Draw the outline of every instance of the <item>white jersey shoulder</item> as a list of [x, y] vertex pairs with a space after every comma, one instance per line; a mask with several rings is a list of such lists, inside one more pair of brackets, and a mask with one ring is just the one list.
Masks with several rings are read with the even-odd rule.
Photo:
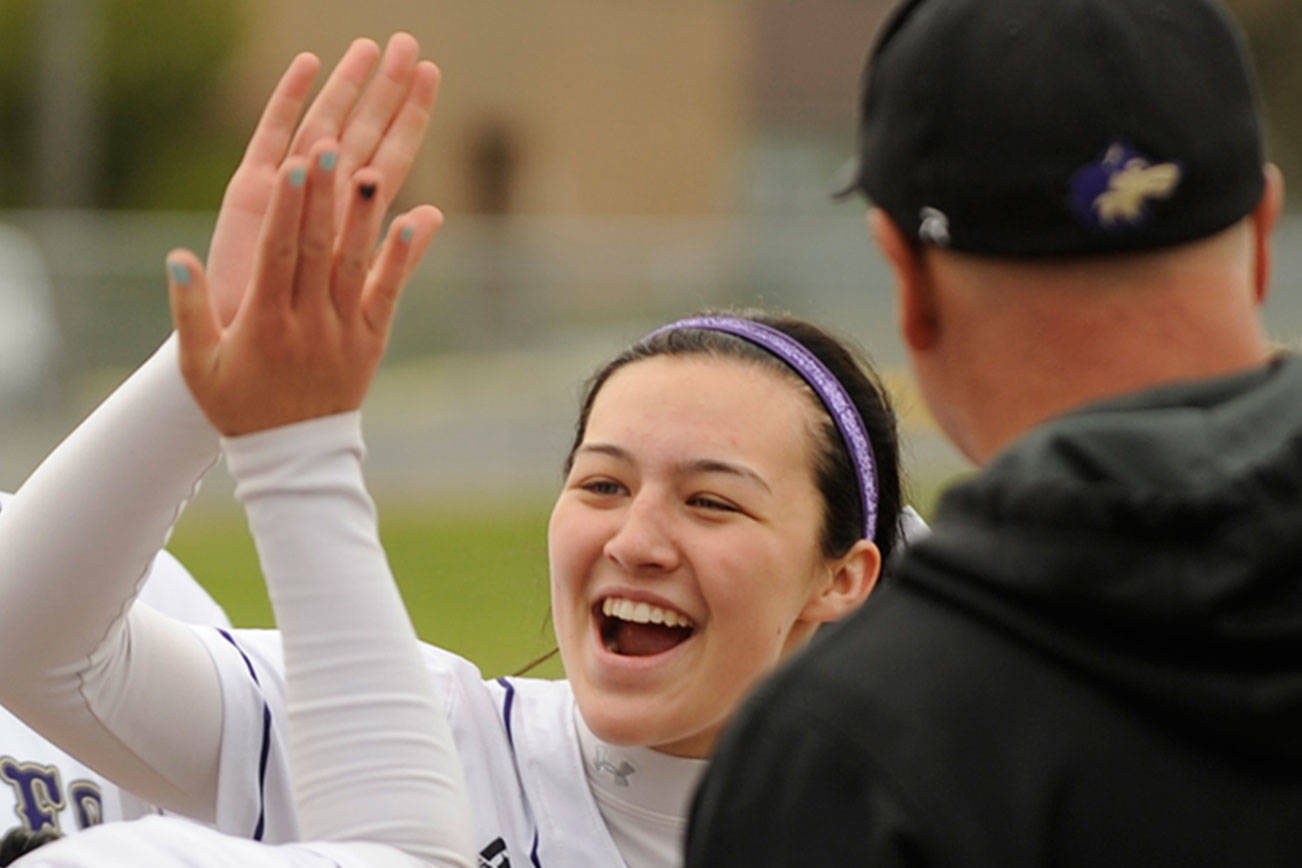
[[[33, 831], [51, 827], [66, 835], [105, 821], [136, 817], [148, 812], [151, 808], [118, 788], [43, 738], [7, 711], [0, 708], [0, 835], [19, 825]], [[224, 612], [172, 555], [161, 551], [152, 566], [141, 595], [152, 607], [191, 623], [230, 627]], [[0, 520], [12, 495], [0, 491]]]
[[16, 868], [168, 868], [225, 868], [236, 865], [246, 868], [421, 868], [425, 864], [395, 848], [371, 843], [310, 842], [276, 846], [264, 845], [222, 834], [193, 822], [171, 817], [149, 817], [135, 822], [109, 824], [41, 847], [14, 863]]
[[[618, 868], [624, 864], [587, 783], [574, 717], [574, 699], [568, 682], [517, 678], [484, 679], [472, 662], [427, 644], [423, 652], [440, 689], [467, 782], [475, 824], [479, 864], [491, 868], [557, 866], [572, 868]], [[297, 828], [286, 765], [286, 731], [280, 636], [274, 631], [237, 630], [226, 633], [199, 631], [216, 663], [223, 688], [224, 726], [218, 798], [218, 828], [225, 832], [274, 843], [296, 840]]]

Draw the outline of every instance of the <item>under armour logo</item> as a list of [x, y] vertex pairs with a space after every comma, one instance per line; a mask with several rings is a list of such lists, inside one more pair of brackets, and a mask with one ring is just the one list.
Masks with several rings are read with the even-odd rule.
[[946, 214], [933, 207], [922, 207], [919, 215], [921, 223], [918, 233], [921, 241], [947, 247], [950, 243], [949, 220]]
[[629, 786], [629, 776], [636, 772], [636, 768], [624, 759], [617, 766], [613, 763], [604, 748], [598, 746], [595, 756], [592, 761], [593, 770], [597, 772], [604, 772], [612, 776], [617, 786], [625, 787]]

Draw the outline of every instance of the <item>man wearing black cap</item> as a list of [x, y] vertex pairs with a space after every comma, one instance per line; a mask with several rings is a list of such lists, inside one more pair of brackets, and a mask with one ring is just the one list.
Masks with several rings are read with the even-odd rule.
[[896, 274], [902, 331], [926, 400], [946, 433], [983, 471], [943, 496], [930, 538], [916, 545], [858, 615], [834, 629], [759, 691], [725, 738], [697, 799], [689, 835], [687, 865], [1302, 865], [1302, 360], [1272, 353], [1259, 320], [1270, 268], [1270, 233], [1282, 207], [1282, 178], [1261, 156], [1259, 113], [1241, 36], [1217, 0], [910, 0], [893, 12], [870, 58], [862, 108], [861, 153], [852, 185], [870, 200], [869, 227]]

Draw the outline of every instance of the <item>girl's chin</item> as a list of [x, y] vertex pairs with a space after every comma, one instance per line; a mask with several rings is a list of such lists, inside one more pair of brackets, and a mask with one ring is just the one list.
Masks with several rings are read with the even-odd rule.
[[597, 696], [586, 704], [580, 702], [580, 712], [590, 731], [602, 741], [612, 745], [630, 747], [646, 747], [664, 740], [662, 736], [664, 728], [656, 718], [654, 705], [643, 703], [633, 704], [623, 700]]
[[626, 747], [646, 747], [669, 755], [694, 758], [708, 757], [717, 741], [721, 727], [715, 726], [697, 729], [675, 720], [666, 720], [663, 716], [663, 703], [657, 708], [653, 702], [640, 708], [629, 707], [618, 700], [608, 701], [597, 698], [588, 704], [595, 707], [586, 710], [580, 702], [580, 712], [589, 730], [600, 740], [611, 745]]

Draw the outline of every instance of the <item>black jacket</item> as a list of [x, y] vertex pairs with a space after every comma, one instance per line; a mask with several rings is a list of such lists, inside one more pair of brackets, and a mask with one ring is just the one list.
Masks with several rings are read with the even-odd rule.
[[974, 865], [1007, 866], [1302, 865], [1302, 361], [1288, 358], [1246, 375], [1155, 390], [1086, 408], [1039, 427], [941, 500], [931, 537], [915, 546], [860, 613], [830, 630], [755, 694], [726, 737], [696, 801], [689, 833], [687, 866]]

